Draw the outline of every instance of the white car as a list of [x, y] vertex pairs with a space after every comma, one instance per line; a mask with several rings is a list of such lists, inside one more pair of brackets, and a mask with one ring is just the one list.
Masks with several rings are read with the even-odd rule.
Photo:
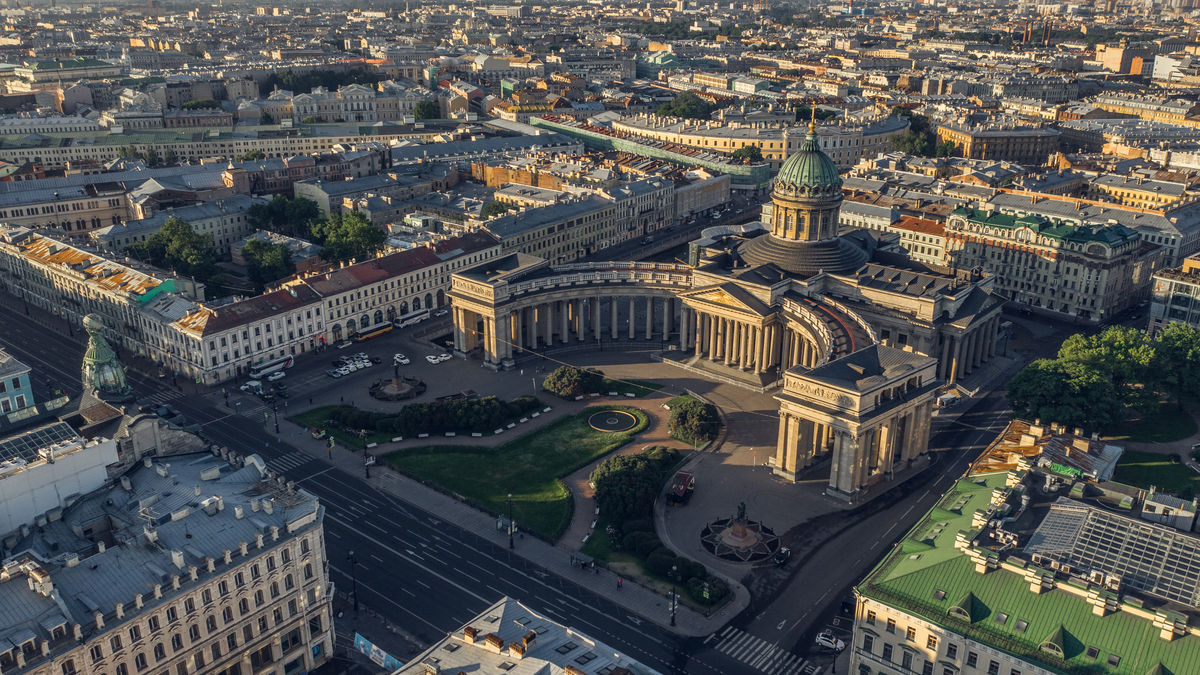
[[261, 389], [262, 381], [255, 380], [251, 380], [244, 384], [240, 385], [239, 389], [244, 392], [250, 392]]
[[837, 652], [841, 652], [845, 648], [845, 644], [843, 640], [839, 639], [830, 631], [825, 631], [818, 634], [814, 639], [816, 646]]
[[360, 360], [366, 360], [370, 357], [364, 352], [359, 352], [355, 354], [354, 353], [353, 357]]
[[281, 370], [275, 372], [268, 375], [266, 379], [271, 382], [275, 382], [281, 380], [286, 377], [286, 372]]
[[373, 365], [373, 363], [369, 360], [362, 360], [358, 362], [361, 368], [367, 368]]
[[326, 371], [327, 375], [335, 379], [342, 376], [344, 373], [339, 369], [330, 369]]
[[431, 364], [435, 365], [441, 362], [440, 357], [435, 355], [426, 355], [425, 360]]
[[353, 370], [346, 366], [343, 366], [335, 370], [339, 376], [349, 375]]
[[451, 354], [447, 353], [443, 353], [438, 356], [439, 362], [452, 360], [452, 358]]
[[397, 365], [409, 365], [410, 361], [407, 356], [401, 353], [396, 353], [393, 359], [393, 363]]

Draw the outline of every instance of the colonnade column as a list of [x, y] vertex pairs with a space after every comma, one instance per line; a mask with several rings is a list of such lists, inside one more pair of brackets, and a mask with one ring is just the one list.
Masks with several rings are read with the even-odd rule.
[[761, 373], [765, 372], [765, 352], [764, 347], [766, 343], [766, 330], [763, 326], [756, 329], [756, 350], [755, 373]]
[[646, 302], [645, 303], [646, 308], [644, 321], [645, 327], [644, 325], [645, 340], [650, 341], [652, 338], [653, 327], [654, 301], [653, 295], [645, 298]]
[[944, 334], [941, 355], [939, 360], [938, 369], [939, 378], [943, 380], [949, 381], [949, 371], [951, 356], [951, 350], [953, 337], [948, 334]]
[[686, 351], [689, 344], [689, 329], [691, 326], [690, 309], [680, 303], [679, 341], [679, 348], [681, 352]]
[[592, 331], [593, 337], [596, 342], [599, 342], [601, 338], [601, 306], [602, 298], [598, 296], [593, 299], [594, 304], [593, 311], [593, 322]]
[[618, 338], [618, 305], [619, 301], [617, 297], [609, 297], [610, 315], [610, 339], [615, 340]]

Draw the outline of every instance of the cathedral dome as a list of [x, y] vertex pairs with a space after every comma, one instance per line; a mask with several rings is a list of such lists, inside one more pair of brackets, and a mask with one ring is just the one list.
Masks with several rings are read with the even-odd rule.
[[808, 133], [799, 151], [788, 157], [781, 167], [775, 179], [775, 190], [799, 197], [840, 199], [842, 183], [837, 167], [831, 159], [820, 149], [815, 130], [815, 124], [810, 124]]

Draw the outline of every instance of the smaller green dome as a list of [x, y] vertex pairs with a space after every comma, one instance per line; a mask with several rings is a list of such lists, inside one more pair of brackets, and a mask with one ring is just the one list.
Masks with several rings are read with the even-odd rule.
[[776, 187], [815, 197], [826, 195], [840, 194], [842, 183], [836, 164], [819, 148], [814, 126], [810, 125], [809, 131], [799, 151], [787, 158], [778, 173], [775, 180]]

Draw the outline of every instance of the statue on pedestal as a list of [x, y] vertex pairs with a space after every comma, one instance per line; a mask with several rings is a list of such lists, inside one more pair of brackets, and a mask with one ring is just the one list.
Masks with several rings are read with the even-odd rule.
[[84, 392], [91, 393], [106, 402], [125, 402], [133, 399], [132, 391], [126, 380], [126, 371], [103, 334], [104, 327], [101, 318], [95, 314], [89, 314], [83, 318], [82, 324], [89, 335], [88, 345], [82, 362], [82, 381]]

